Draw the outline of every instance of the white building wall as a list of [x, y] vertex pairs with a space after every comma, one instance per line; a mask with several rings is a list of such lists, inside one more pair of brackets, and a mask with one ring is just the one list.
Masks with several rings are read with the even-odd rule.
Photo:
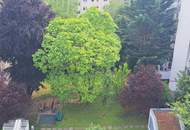
[[174, 53], [172, 67], [170, 81], [169, 86], [172, 91], [176, 90], [176, 80], [178, 77], [178, 73], [181, 71], [185, 71], [186, 65], [187, 65], [188, 55], [190, 40], [190, 0], [181, 0], [181, 8], [179, 13], [178, 30], [177, 28], [176, 40], [174, 49]]
[[96, 7], [100, 9], [104, 9], [105, 7], [105, 6], [109, 4], [109, 0], [80, 0], [79, 9], [80, 12], [78, 13], [83, 13], [85, 11], [89, 8], [92, 7]]

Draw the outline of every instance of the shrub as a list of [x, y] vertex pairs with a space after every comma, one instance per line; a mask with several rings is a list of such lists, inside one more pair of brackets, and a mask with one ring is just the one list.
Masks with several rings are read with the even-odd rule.
[[170, 103], [174, 100], [174, 95], [173, 97], [171, 90], [170, 92], [169, 86], [167, 82], [163, 82], [163, 101], [167, 103], [167, 104]]
[[155, 107], [159, 107], [163, 105], [163, 101], [162, 97], [163, 93], [163, 84], [161, 80], [160, 81], [160, 76], [157, 72], [154, 66], [150, 65], [145, 65], [147, 66], [141, 65], [134, 73], [130, 74], [127, 80], [126, 84], [120, 94], [119, 98], [121, 103], [124, 108], [130, 107], [131, 106], [136, 108], [134, 109], [140, 112], [148, 112], [150, 108]]
[[183, 72], [182, 72], [178, 75], [179, 77], [179, 79], [177, 81], [177, 90], [175, 94], [175, 98], [178, 99], [184, 98], [183, 97], [188, 91], [190, 94], [190, 77], [187, 73]]
[[3, 125], [1, 124], [10, 120], [18, 118], [24, 118], [28, 109], [30, 100], [30, 99], [29, 95], [28, 97], [26, 91], [17, 84], [13, 84], [6, 86], [2, 86], [0, 85], [0, 116], [0, 125]]
[[190, 93], [185, 93], [187, 94], [184, 94], [182, 98], [179, 100], [178, 100], [171, 105], [173, 110], [179, 115], [180, 115], [180, 117], [184, 124], [186, 125], [186, 129], [189, 130], [190, 128], [190, 118], [189, 114], [190, 116], [190, 110], [189, 112], [190, 108]]

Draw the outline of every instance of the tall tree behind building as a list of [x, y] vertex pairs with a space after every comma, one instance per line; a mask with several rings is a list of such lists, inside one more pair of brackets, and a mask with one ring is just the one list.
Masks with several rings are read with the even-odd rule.
[[130, 6], [126, 6], [120, 10], [119, 14], [116, 20], [118, 24], [119, 28], [118, 32], [122, 41], [122, 49], [120, 53], [121, 56], [120, 63], [121, 64], [127, 61], [129, 65], [129, 68], [133, 69], [137, 64], [162, 64], [168, 60], [172, 59], [172, 53], [173, 49], [171, 47], [172, 43], [174, 43], [174, 39], [176, 30], [176, 21], [175, 17], [176, 13], [176, 8], [174, 5], [175, 0], [131, 0]]

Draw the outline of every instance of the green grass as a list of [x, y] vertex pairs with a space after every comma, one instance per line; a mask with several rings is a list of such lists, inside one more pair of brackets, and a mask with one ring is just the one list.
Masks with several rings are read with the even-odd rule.
[[[58, 122], [55, 126], [51, 126], [51, 127], [58, 128], [78, 127], [80, 128], [88, 127], [91, 123], [95, 124], [99, 124], [103, 126], [116, 126], [135, 125], [145, 125], [147, 124], [145, 116], [140, 115], [136, 113], [124, 113], [123, 109], [119, 106], [121, 105], [115, 101], [113, 101], [105, 106], [99, 101], [95, 102], [97, 103], [87, 105], [83, 104], [84, 105], [74, 105], [68, 104], [64, 106], [64, 120], [60, 122]], [[129, 130], [137, 130], [136, 128], [134, 129], [126, 129]], [[144, 129], [137, 129], [140, 130], [146, 130]]]

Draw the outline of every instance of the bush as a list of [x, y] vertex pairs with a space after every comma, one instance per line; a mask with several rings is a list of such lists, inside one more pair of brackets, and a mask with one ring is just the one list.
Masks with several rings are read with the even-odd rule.
[[178, 100], [171, 105], [172, 109], [176, 112], [176, 114], [180, 115], [180, 117], [183, 122], [186, 126], [186, 129], [189, 130], [190, 128], [190, 118], [189, 114], [190, 116], [190, 110], [189, 112], [190, 108], [190, 93], [187, 93], [182, 96], [180, 100]]
[[150, 108], [163, 106], [163, 84], [161, 80], [160, 81], [160, 76], [157, 72], [154, 66], [150, 65], [145, 65], [147, 66], [141, 65], [134, 73], [130, 74], [127, 80], [126, 84], [120, 94], [119, 98], [121, 103], [124, 108], [126, 108], [130, 106], [135, 107], [135, 110], [146, 113], [148, 112]]
[[171, 93], [170, 88], [169, 90], [169, 86], [167, 82], [163, 82], [163, 101], [167, 103], [169, 103], [173, 102], [174, 98], [172, 94]]
[[184, 98], [183, 97], [187, 92], [190, 93], [190, 77], [187, 73], [183, 72], [182, 72], [178, 75], [179, 77], [179, 79], [177, 81], [177, 90], [175, 94], [175, 98], [178, 99]]
[[17, 84], [10, 84], [12, 85], [4, 86], [0, 86], [0, 116], [0, 125], [1, 127], [2, 123], [7, 122], [9, 120], [11, 120], [19, 118], [23, 118], [25, 117], [29, 106], [30, 98], [27, 94], [25, 90], [24, 89], [17, 86]]

